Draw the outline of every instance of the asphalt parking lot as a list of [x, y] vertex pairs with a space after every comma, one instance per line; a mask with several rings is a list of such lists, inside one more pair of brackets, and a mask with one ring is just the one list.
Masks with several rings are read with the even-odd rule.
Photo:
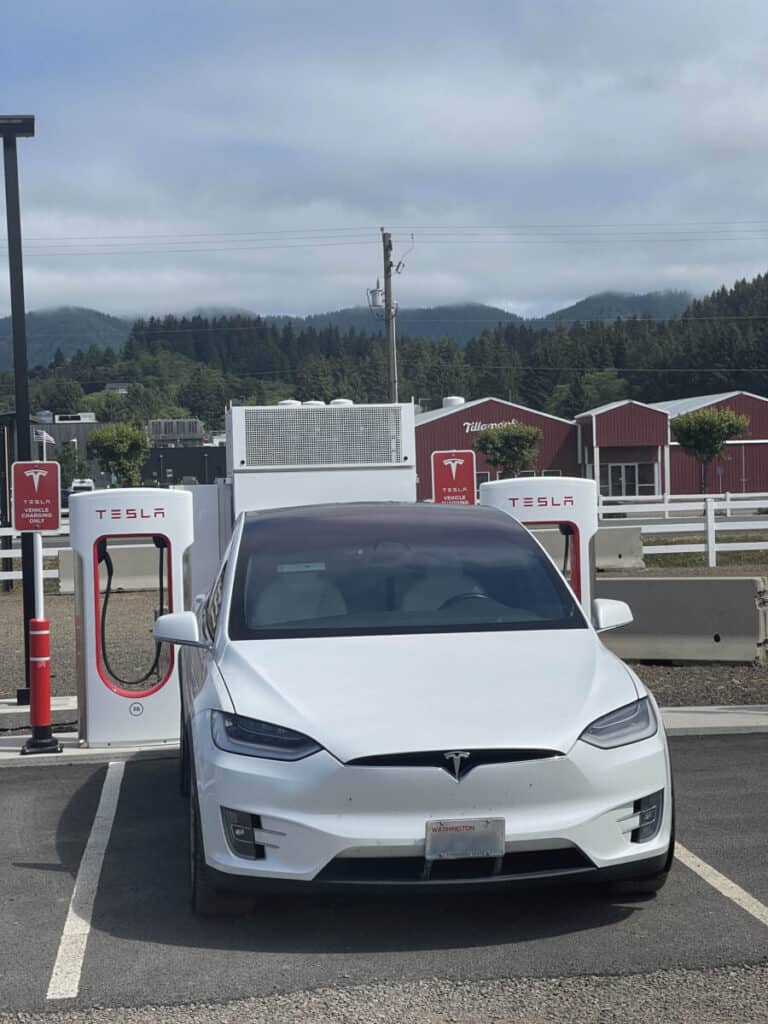
[[86, 1008], [220, 1004], [233, 1000], [282, 999], [321, 989], [326, 1004], [337, 992], [340, 1007], [357, 985], [386, 993], [388, 986], [484, 983], [486, 1002], [481, 1016], [454, 1015], [455, 1020], [516, 1019], [510, 1011], [496, 1018], [488, 1001], [496, 985], [592, 979], [612, 984], [666, 972], [728, 978], [735, 1020], [768, 1020], [768, 995], [755, 1003], [750, 971], [768, 966], [768, 871], [766, 867], [768, 735], [673, 738], [679, 843], [753, 899], [753, 913], [680, 862], [659, 897], [644, 903], [612, 902], [590, 890], [570, 888], [522, 893], [440, 891], [426, 895], [358, 892], [270, 898], [256, 915], [234, 920], [198, 920], [187, 907], [186, 808], [178, 793], [174, 758], [126, 764], [116, 813], [100, 876], [75, 999], [47, 999], [77, 872], [89, 837], [107, 771], [107, 765], [54, 766], [50, 761], [0, 769], [3, 818], [0, 833], [0, 1019], [16, 1020], [18, 1011], [68, 1011]]

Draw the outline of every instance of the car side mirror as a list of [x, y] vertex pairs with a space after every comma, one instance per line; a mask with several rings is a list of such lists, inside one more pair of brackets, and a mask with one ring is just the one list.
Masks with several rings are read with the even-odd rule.
[[156, 641], [178, 644], [193, 647], [208, 649], [212, 646], [209, 642], [201, 639], [197, 618], [193, 612], [188, 611], [164, 614], [156, 619], [153, 628], [153, 635]]
[[617, 628], [630, 624], [633, 620], [633, 614], [628, 604], [619, 600], [598, 598], [592, 601], [592, 615], [594, 628], [599, 632]]

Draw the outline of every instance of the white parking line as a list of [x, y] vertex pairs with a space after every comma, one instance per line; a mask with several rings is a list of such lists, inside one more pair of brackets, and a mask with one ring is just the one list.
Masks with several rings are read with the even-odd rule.
[[78, 993], [86, 945], [91, 926], [92, 913], [105, 854], [111, 832], [117, 806], [124, 769], [124, 762], [110, 762], [107, 771], [100, 799], [87, 844], [80, 863], [47, 994], [48, 1000], [74, 998]]
[[678, 860], [693, 871], [714, 888], [763, 924], [768, 926], [768, 906], [762, 903], [739, 886], [678, 843], [676, 843], [675, 855]]

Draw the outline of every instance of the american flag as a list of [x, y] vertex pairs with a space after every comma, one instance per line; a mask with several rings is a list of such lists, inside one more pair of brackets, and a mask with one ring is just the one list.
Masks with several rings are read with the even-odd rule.
[[33, 438], [35, 442], [50, 444], [55, 444], [55, 439], [49, 434], [41, 428], [33, 428]]

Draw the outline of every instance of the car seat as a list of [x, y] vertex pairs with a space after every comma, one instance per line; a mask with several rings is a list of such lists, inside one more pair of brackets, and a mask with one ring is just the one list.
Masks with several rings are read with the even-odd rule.
[[347, 605], [338, 587], [321, 574], [300, 572], [280, 575], [261, 590], [253, 594], [250, 587], [246, 601], [246, 618], [250, 628], [261, 628], [266, 626], [346, 615]]
[[439, 609], [447, 601], [460, 595], [470, 593], [485, 593], [477, 581], [459, 569], [437, 569], [411, 585], [403, 596], [401, 607], [402, 611], [417, 612], [425, 612]]

